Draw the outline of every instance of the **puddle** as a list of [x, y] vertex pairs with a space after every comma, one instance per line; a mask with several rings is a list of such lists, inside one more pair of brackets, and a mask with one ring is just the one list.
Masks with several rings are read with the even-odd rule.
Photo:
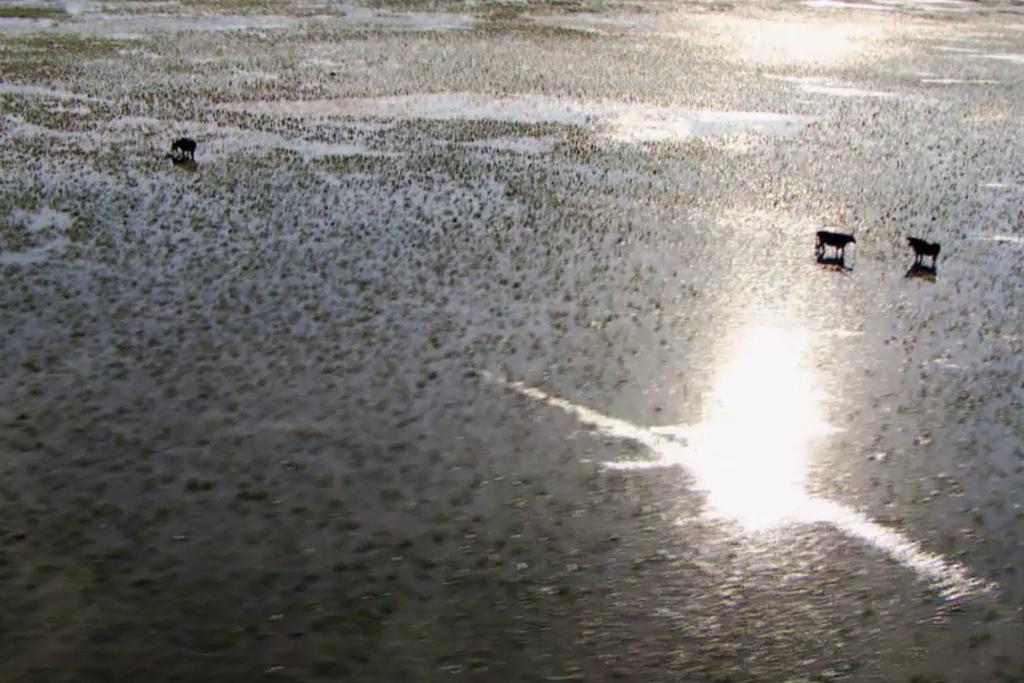
[[55, 20], [36, 18], [10, 17], [0, 17], [0, 34], [5, 33], [14, 33], [31, 32], [43, 30], [50, 28], [56, 24]]
[[66, 100], [74, 100], [94, 102], [102, 102], [109, 103], [110, 100], [88, 96], [63, 90], [41, 86], [16, 84], [4, 83], [0, 83], [0, 96], [7, 95], [35, 96]]
[[24, 266], [42, 262], [48, 260], [54, 251], [58, 251], [64, 247], [69, 242], [64, 238], [59, 238], [40, 246], [32, 249], [21, 251], [6, 251], [0, 250], [0, 266]]
[[336, 27], [355, 26], [416, 31], [456, 30], [474, 28], [479, 22], [473, 15], [438, 12], [401, 12], [368, 8], [345, 4], [338, 6], [324, 6], [326, 14], [312, 17], [266, 14], [203, 14], [169, 13], [120, 14], [84, 9], [69, 14], [67, 19], [33, 18], [0, 18], [0, 32], [15, 33], [44, 32], [126, 38], [140, 37], [148, 33], [171, 32], [209, 32], [282, 29], [313, 22], [317, 22]]
[[48, 105], [46, 110], [56, 114], [64, 114], [78, 116], [87, 116], [92, 113], [92, 109], [84, 105], [80, 106], [69, 107], [57, 104], [59, 105]]
[[526, 155], [539, 155], [551, 152], [555, 144], [555, 139], [551, 137], [536, 138], [532, 137], [502, 137], [474, 141], [465, 145], [469, 147], [499, 151], [503, 151]]
[[12, 115], [7, 115], [3, 119], [6, 125], [6, 135], [13, 137], [31, 138], [46, 137], [55, 140], [82, 142], [87, 143], [89, 148], [95, 148], [100, 144], [86, 133], [70, 132], [58, 130], [34, 124], [26, 121], [20, 117]]
[[627, 30], [633, 28], [653, 28], [658, 18], [649, 15], [620, 13], [604, 14], [580, 12], [581, 13], [561, 13], [537, 15], [526, 15], [524, 19], [540, 26], [601, 34], [615, 30]]
[[39, 232], [51, 228], [65, 230], [72, 224], [72, 218], [70, 214], [49, 208], [44, 208], [32, 213], [18, 208], [11, 212], [11, 216], [15, 222], [23, 223], [29, 232]]
[[231, 80], [239, 82], [264, 81], [279, 81], [281, 77], [279, 74], [270, 72], [260, 71], [235, 70], [232, 74]]
[[12, 22], [0, 19], [0, 32], [47, 32], [94, 36], [129, 38], [140, 37], [146, 33], [161, 32], [205, 31], [210, 32], [255, 29], [265, 30], [286, 28], [301, 23], [302, 19], [295, 17], [272, 15], [202, 15], [196, 16], [161, 14], [139, 15], [122, 15], [102, 13], [88, 13], [65, 20], [36, 20]]
[[879, 5], [871, 3], [848, 2], [844, 2], [840, 0], [806, 0], [803, 4], [808, 7], [815, 9], [830, 9], [853, 10], [884, 11], [893, 11], [893, 7]]
[[853, 87], [833, 86], [829, 86], [809, 84], [803, 84], [798, 87], [804, 92], [814, 94], [828, 95], [840, 97], [862, 97], [885, 98], [897, 97], [896, 93], [881, 91], [872, 91]]
[[980, 54], [976, 57], [983, 59], [1002, 61], [1018, 64], [1024, 64], [1024, 54]]
[[109, 127], [113, 130], [122, 130], [128, 128], [141, 128], [166, 134], [168, 141], [179, 131], [195, 138], [199, 144], [197, 155], [208, 159], [228, 154], [264, 149], [276, 149], [291, 150], [306, 160], [334, 156], [381, 156], [385, 154], [359, 144], [346, 142], [329, 142], [287, 137], [276, 133], [194, 122], [182, 122], [143, 117], [122, 117], [111, 122]]
[[437, 93], [373, 98], [240, 103], [225, 105], [225, 109], [286, 116], [339, 117], [366, 119], [450, 121], [455, 120], [486, 120], [526, 124], [557, 124], [594, 127], [611, 139], [632, 142], [648, 142], [680, 140], [692, 137], [752, 132], [781, 136], [794, 135], [812, 121], [814, 117], [754, 112], [721, 112], [603, 100], [585, 100], [529, 95], [510, 97], [495, 97], [472, 93]]
[[726, 46], [738, 60], [776, 66], [839, 64], [863, 60], [876, 60], [892, 51], [893, 33], [876, 23], [847, 21], [825, 21], [818, 19], [791, 19], [772, 21], [725, 15], [700, 16], [697, 25], [702, 34], [701, 41], [706, 42], [709, 48]]
[[997, 234], [995, 235], [989, 235], [978, 237], [982, 240], [1004, 244], [1024, 245], [1024, 237], [1012, 235]]
[[974, 84], [999, 84], [1001, 81], [989, 79], [969, 79], [947, 78], [924, 78], [920, 80], [922, 84], [943, 85]]
[[898, 97], [897, 93], [882, 91], [876, 91], [850, 86], [830, 83], [817, 78], [792, 77], [788, 76], [766, 75], [768, 79], [786, 82], [796, 85], [801, 91], [810, 94], [827, 95], [839, 97], [858, 97], [885, 98]]
[[841, 0], [805, 0], [804, 5], [814, 9], [862, 10], [877, 11], [914, 10], [932, 12], [965, 12], [969, 9], [965, 4], [956, 0], [875, 0], [875, 2], [848, 2]]
[[346, 3], [339, 5], [324, 4], [325, 8], [340, 11], [342, 22], [349, 24], [367, 25], [376, 27], [426, 31], [445, 30], [459, 30], [473, 28], [479, 22], [473, 15], [444, 12], [402, 12], [369, 8]]
[[967, 48], [955, 46], [934, 46], [935, 51], [968, 54], [977, 54], [979, 50], [971, 48]]

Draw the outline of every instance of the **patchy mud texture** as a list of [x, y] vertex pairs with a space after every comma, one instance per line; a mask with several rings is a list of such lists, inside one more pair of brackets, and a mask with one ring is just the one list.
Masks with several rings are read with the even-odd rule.
[[[385, 3], [39, 0], [0, 9], [0, 681], [693, 681], [1023, 681], [1024, 405], [1024, 17], [1014, 4], [945, 1]], [[814, 263], [814, 233], [823, 229], [855, 234], [841, 268]], [[908, 235], [942, 243], [936, 270], [914, 269]], [[185, 135], [198, 141], [195, 164], [170, 161], [170, 142]]]

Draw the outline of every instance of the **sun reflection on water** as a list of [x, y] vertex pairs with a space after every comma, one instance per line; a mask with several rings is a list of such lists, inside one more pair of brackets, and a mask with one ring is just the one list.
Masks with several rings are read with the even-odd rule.
[[724, 47], [731, 52], [734, 58], [772, 66], [807, 65], [838, 65], [871, 55], [877, 56], [889, 48], [886, 43], [898, 29], [891, 25], [885, 25], [868, 20], [838, 22], [834, 21], [783, 19], [713, 14], [694, 17], [689, 16], [683, 21], [688, 27], [677, 34], [681, 39], [702, 41], [720, 50]]
[[747, 329], [731, 350], [729, 357], [719, 374], [703, 422], [690, 429], [687, 436], [690, 453], [699, 457], [689, 457], [686, 464], [708, 496], [708, 505], [719, 515], [737, 522], [746, 529], [761, 530], [806, 517], [806, 480], [810, 442], [814, 437], [834, 430], [825, 423], [822, 414], [822, 395], [815, 389], [813, 377], [803, 361], [809, 343], [809, 335], [799, 328], [759, 325]]
[[962, 565], [927, 551], [902, 533], [874, 522], [864, 514], [836, 502], [809, 494], [807, 486], [808, 467], [814, 441], [837, 431], [824, 420], [825, 399], [806, 360], [810, 350], [811, 334], [797, 325], [757, 324], [746, 327], [732, 344], [719, 373], [700, 424], [647, 427], [606, 415], [520, 382], [501, 380], [485, 372], [483, 377], [502, 384], [523, 395], [569, 413], [606, 436], [635, 441], [649, 448], [651, 459], [606, 462], [607, 468], [630, 470], [680, 466], [687, 470], [707, 499], [706, 514], [735, 523], [742, 532], [755, 535], [790, 524], [825, 523], [885, 554], [931, 584], [946, 599], [953, 600], [991, 590], [995, 586], [972, 576]]

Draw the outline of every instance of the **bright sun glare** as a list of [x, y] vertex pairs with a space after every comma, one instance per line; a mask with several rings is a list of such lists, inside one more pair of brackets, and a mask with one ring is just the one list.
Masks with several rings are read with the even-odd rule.
[[746, 327], [732, 344], [719, 373], [700, 424], [647, 427], [601, 413], [517, 381], [503, 381], [484, 371], [485, 378], [502, 384], [527, 397], [562, 410], [609, 437], [635, 441], [649, 448], [651, 459], [605, 462], [609, 469], [635, 470], [681, 466], [688, 471], [707, 498], [706, 514], [735, 523], [743, 532], [758, 534], [789, 524], [824, 522], [873, 547], [927, 580], [949, 601], [990, 589], [994, 586], [972, 576], [962, 565], [927, 551], [905, 535], [835, 501], [811, 495], [807, 489], [807, 472], [814, 439], [837, 430], [825, 422], [823, 412], [824, 399], [806, 362], [812, 336], [800, 326], [757, 324]]
[[[709, 15], [687, 20], [698, 22], [700, 40], [707, 40], [709, 45], [728, 46], [737, 58], [772, 66], [822, 64], [839, 64], [879, 50], [880, 44], [892, 29], [870, 23], [829, 21], [778, 21], [732, 16]], [[691, 40], [694, 33], [691, 29], [681, 34]]]
[[689, 450], [699, 456], [689, 458], [686, 464], [708, 496], [708, 503], [720, 516], [734, 520], [747, 529], [761, 530], [803, 517], [806, 506], [806, 475], [810, 442], [813, 437], [831, 430], [821, 416], [821, 397], [815, 389], [812, 375], [804, 365], [803, 358], [809, 342], [808, 335], [798, 328], [758, 326], [747, 329], [733, 348], [719, 375], [703, 422], [688, 431]]

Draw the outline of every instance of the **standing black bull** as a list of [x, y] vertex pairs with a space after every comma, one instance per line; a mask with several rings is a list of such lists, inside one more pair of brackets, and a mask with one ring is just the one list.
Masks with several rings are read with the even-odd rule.
[[841, 263], [844, 259], [844, 255], [845, 247], [850, 243], [857, 243], [853, 235], [845, 234], [821, 230], [816, 233], [817, 240], [815, 247], [815, 255], [820, 262], [825, 258], [826, 247], [833, 247], [836, 251], [835, 259]]
[[908, 237], [908, 243], [915, 253], [915, 265], [922, 264], [924, 257], [929, 256], [932, 260], [932, 268], [935, 268], [937, 256], [939, 255], [941, 247], [939, 243], [931, 243], [916, 237]]
[[197, 145], [195, 141], [189, 138], [181, 138], [174, 141], [171, 146], [171, 153], [169, 157], [176, 161], [183, 161], [186, 159], [193, 161]]

